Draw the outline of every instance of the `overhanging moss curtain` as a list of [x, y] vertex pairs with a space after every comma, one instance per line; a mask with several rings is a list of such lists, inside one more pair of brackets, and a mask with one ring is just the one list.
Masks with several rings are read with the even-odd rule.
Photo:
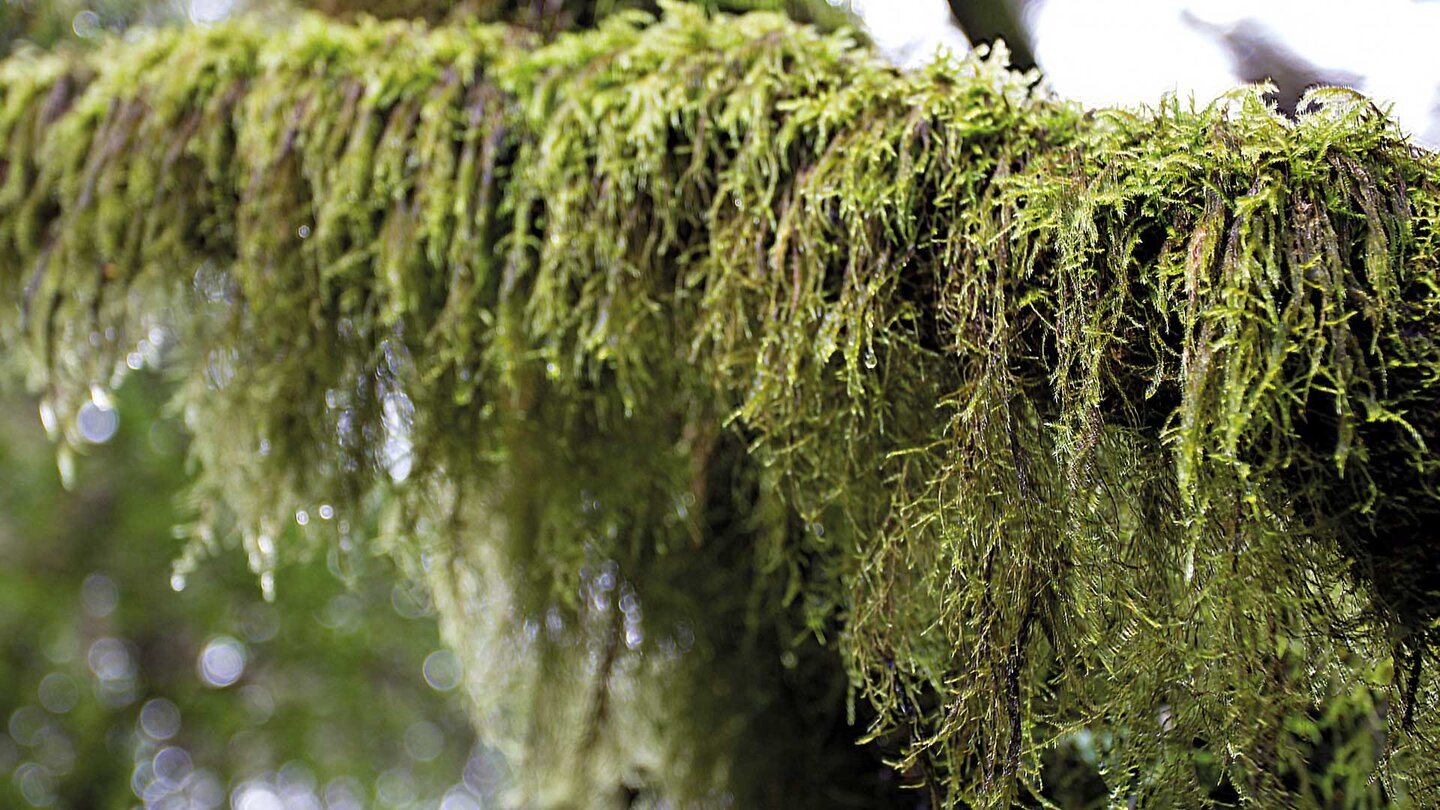
[[390, 547], [430, 569], [453, 643], [470, 651], [477, 720], [526, 770], [525, 802], [564, 807], [581, 795], [766, 805], [788, 796], [825, 805], [825, 783], [857, 801], [879, 801], [851, 782], [859, 737], [946, 805], [998, 806], [1044, 794], [1044, 759], [1082, 740], [1112, 798], [1160, 807], [1238, 798], [1269, 806], [1323, 800], [1299, 778], [1319, 746], [1305, 722], [1357, 691], [1388, 703], [1386, 742], [1359, 728], [1350, 742], [1389, 752], [1382, 788], [1355, 774], [1349, 790], [1434, 801], [1435, 686], [1427, 665], [1436, 629], [1437, 408], [1436, 163], [1359, 96], [1322, 91], [1297, 122], [1277, 117], [1252, 90], [1201, 108], [1171, 100], [1148, 112], [1078, 110], [983, 56], [900, 74], [851, 41], [765, 15], [714, 18], [676, 6], [657, 22], [627, 15], [545, 46], [510, 28], [309, 22], [283, 33], [244, 23], [151, 35], [89, 56], [19, 56], [0, 68], [0, 342], [45, 396], [57, 434], [123, 373], [127, 354], [158, 327], [172, 336], [178, 402], [195, 437], [197, 554], [227, 531], [243, 538], [257, 571], [319, 529], [294, 526], [295, 511], [331, 503], [350, 528], [376, 518]]

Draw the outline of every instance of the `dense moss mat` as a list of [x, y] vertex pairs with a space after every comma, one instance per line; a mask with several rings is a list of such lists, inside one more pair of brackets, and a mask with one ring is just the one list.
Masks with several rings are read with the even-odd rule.
[[[730, 19], [672, 6], [659, 22], [624, 14], [544, 46], [510, 28], [309, 22], [283, 32], [243, 23], [150, 36], [88, 57], [19, 56], [0, 66], [0, 338], [46, 396], [47, 423], [78, 445], [76, 414], [126, 370], [127, 355], [159, 325], [178, 335], [177, 405], [195, 436], [195, 556], [234, 532], [263, 578], [275, 556], [378, 515], [389, 547], [431, 578], [450, 640], [467, 655], [478, 727], [512, 760], [519, 806], [983, 806], [1090, 800], [1124, 806], [1368, 806], [1440, 802], [1436, 754], [1437, 490], [1437, 165], [1360, 96], [1318, 92], [1296, 122], [1277, 116], [1252, 89], [1201, 108], [1171, 100], [1148, 112], [1081, 111], [984, 56], [901, 74], [852, 41], [762, 14]], [[324, 502], [342, 519], [296, 527], [294, 514]]]

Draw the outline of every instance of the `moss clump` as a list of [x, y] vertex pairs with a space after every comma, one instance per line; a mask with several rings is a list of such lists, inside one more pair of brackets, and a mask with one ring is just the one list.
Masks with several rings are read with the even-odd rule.
[[[180, 408], [195, 436], [197, 552], [234, 526], [261, 573], [305, 532], [353, 546], [352, 528], [378, 513], [386, 546], [428, 571], [452, 642], [468, 656], [478, 724], [517, 767], [516, 801], [529, 807], [597, 803], [881, 804], [892, 785], [925, 785], [937, 806], [1003, 806], [1057, 795], [1045, 762], [1091, 761], [1097, 789], [1122, 805], [1189, 806], [1240, 800], [1259, 806], [1434, 802], [1435, 686], [1425, 663], [1436, 639], [1435, 551], [1424, 529], [1437, 518], [1436, 164], [1363, 99], [1329, 90], [1291, 123], [1247, 89], [1210, 106], [1082, 112], [984, 55], [901, 74], [849, 40], [761, 14], [729, 19], [674, 6], [659, 21], [628, 14], [542, 47], [510, 28], [309, 22], [281, 34], [246, 24], [160, 35], [89, 57], [21, 57], [0, 66], [0, 337], [23, 362], [63, 431], [141, 339], [173, 342]], [[1387, 708], [1387, 741], [1352, 716], [1373, 698]], [[293, 515], [332, 504], [340, 520], [298, 529]], [[895, 764], [886, 784], [872, 756]]]

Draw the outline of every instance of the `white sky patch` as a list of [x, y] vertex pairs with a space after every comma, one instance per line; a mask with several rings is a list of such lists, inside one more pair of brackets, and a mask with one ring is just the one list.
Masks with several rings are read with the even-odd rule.
[[234, 0], [190, 0], [189, 7], [189, 15], [193, 23], [201, 25], [210, 25], [220, 22], [229, 16], [234, 9]]
[[835, 6], [846, 5], [863, 20], [865, 27], [877, 46], [892, 63], [908, 68], [931, 62], [942, 49], [961, 57], [970, 50], [969, 40], [953, 21], [947, 0], [828, 0]]
[[1049, 83], [1060, 95], [1094, 106], [1154, 104], [1166, 93], [1193, 94], [1200, 100], [1209, 100], [1235, 85], [1228, 57], [1218, 44], [1186, 24], [1180, 10], [1187, 4], [1160, 0], [1050, 0], [1042, 4], [1031, 18], [1033, 44], [1037, 59]]
[[1226, 26], [1248, 19], [1266, 27], [1282, 45], [1318, 68], [1360, 76], [1360, 89], [1381, 105], [1393, 105], [1393, 113], [1407, 131], [1431, 147], [1440, 143], [1440, 116], [1436, 115], [1440, 84], [1440, 3], [1411, 0], [1373, 0], [1363, 3], [1322, 0], [1043, 0], [1030, 18], [1036, 56], [1051, 86], [1060, 94], [1090, 105], [1153, 106], [1167, 91], [1205, 103], [1238, 83], [1229, 59], [1214, 36], [1185, 23], [1185, 13], [1213, 26]]

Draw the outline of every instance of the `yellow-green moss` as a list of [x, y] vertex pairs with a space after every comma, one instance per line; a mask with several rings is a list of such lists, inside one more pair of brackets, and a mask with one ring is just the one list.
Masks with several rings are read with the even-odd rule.
[[[0, 65], [0, 299], [0, 342], [23, 362], [65, 432], [81, 404], [112, 381], [139, 340], [168, 339], [195, 448], [199, 550], [234, 525], [261, 570], [296, 540], [295, 510], [331, 503], [346, 523], [381, 511], [389, 545], [429, 569], [453, 642], [499, 669], [471, 676], [480, 725], [531, 771], [528, 803], [563, 805], [582, 795], [766, 807], [788, 795], [832, 807], [820, 785], [877, 803], [846, 777], [859, 756], [842, 741], [863, 736], [944, 806], [1002, 806], [1044, 795], [1042, 759], [1084, 747], [1117, 805], [1190, 807], [1237, 797], [1261, 807], [1434, 801], [1435, 682], [1427, 667], [1436, 631], [1437, 408], [1437, 165], [1361, 97], [1326, 90], [1292, 123], [1248, 89], [1201, 108], [1170, 100], [1147, 112], [1080, 111], [984, 56], [900, 74], [851, 41], [762, 14], [730, 19], [673, 6], [659, 22], [628, 14], [544, 46], [508, 28], [307, 22], [283, 33], [243, 23], [157, 35], [88, 57], [21, 56]], [[1297, 778], [1318, 746], [1314, 718], [1373, 697], [1388, 704], [1387, 744], [1354, 723], [1321, 787]], [[835, 729], [841, 668], [860, 727]], [[1382, 786], [1368, 781], [1383, 748]]]

